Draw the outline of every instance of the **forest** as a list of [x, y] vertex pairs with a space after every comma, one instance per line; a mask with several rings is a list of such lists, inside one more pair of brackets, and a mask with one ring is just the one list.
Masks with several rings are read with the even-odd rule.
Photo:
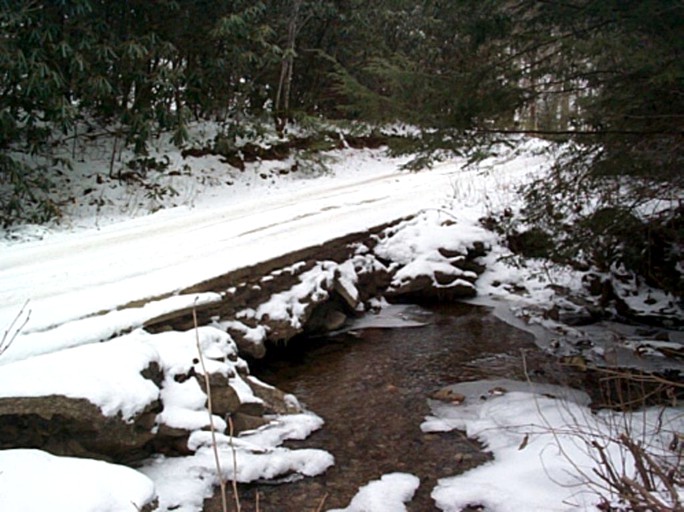
[[[206, 120], [221, 122], [227, 136], [243, 134], [245, 125], [271, 126], [285, 139], [291, 126], [331, 122], [381, 127], [399, 123], [414, 127], [416, 134], [393, 149], [416, 154], [414, 168], [427, 167], [436, 159], [452, 153], [478, 159], [500, 143], [512, 144], [515, 136], [525, 135], [557, 141], [563, 147], [551, 178], [528, 187], [525, 220], [531, 227], [517, 239], [527, 250], [541, 250], [555, 257], [607, 268], [618, 263], [641, 273], [654, 284], [682, 296], [683, 283], [672, 279], [682, 254], [682, 141], [684, 113], [684, 4], [674, 0], [379, 0], [371, 3], [358, 0], [121, 0], [1, 0], [0, 11], [0, 218], [3, 225], [46, 221], [59, 213], [47, 198], [52, 176], [70, 165], [68, 159], [54, 156], [54, 148], [76, 138], [113, 136], [143, 156], [150, 140], [162, 131], [172, 133], [175, 145], [186, 145], [188, 123]], [[666, 207], [648, 208], [664, 198]]]

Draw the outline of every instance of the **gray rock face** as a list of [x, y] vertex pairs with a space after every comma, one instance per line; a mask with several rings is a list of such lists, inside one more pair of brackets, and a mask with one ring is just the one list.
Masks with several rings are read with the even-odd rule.
[[347, 320], [347, 316], [343, 310], [343, 306], [333, 299], [317, 306], [312, 312], [305, 327], [305, 332], [314, 334], [321, 333], [330, 332], [341, 328]]
[[[224, 324], [227, 333], [232, 337], [241, 353], [257, 359], [263, 358], [266, 353], [266, 349], [263, 343], [265, 336], [265, 331], [263, 326], [257, 326], [256, 322], [250, 321], [245, 322], [239, 321], [232, 321]], [[249, 322], [254, 325], [248, 325]]]

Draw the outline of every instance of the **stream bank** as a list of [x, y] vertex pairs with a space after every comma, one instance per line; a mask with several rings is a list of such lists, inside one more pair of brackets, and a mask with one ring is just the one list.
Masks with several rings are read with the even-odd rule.
[[[331, 332], [380, 303], [383, 296], [406, 300], [415, 297], [450, 300], [474, 295], [477, 276], [484, 268], [475, 261], [487, 250], [483, 241], [474, 235], [464, 240], [455, 224], [438, 218], [427, 248], [399, 243], [405, 221], [416, 227], [415, 220], [409, 219], [334, 239], [330, 242], [222, 275], [180, 291], [176, 295], [150, 298], [125, 305], [118, 309], [80, 318], [25, 336], [10, 348], [19, 351], [34, 344], [43, 350], [41, 356], [23, 360], [20, 353], [7, 352], [2, 375], [6, 381], [0, 400], [0, 449], [31, 448], [66, 457], [87, 457], [136, 467], [155, 457], [191, 457], [204, 445], [193, 440], [205, 434], [209, 417], [207, 394], [212, 396], [214, 420], [222, 434], [227, 431], [227, 417], [238, 417], [236, 435], [269, 423], [273, 414], [300, 413], [295, 400], [255, 379], [242, 357], [263, 358], [268, 346], [285, 345], [299, 335]], [[37, 381], [31, 377], [30, 364], [60, 368]], [[109, 379], [100, 378], [96, 364], [84, 365], [82, 361], [108, 361]], [[136, 383], [130, 394], [122, 397], [121, 375]], [[392, 257], [391, 245], [397, 243], [405, 249], [399, 258]], [[205, 369], [198, 358], [198, 349], [211, 366]], [[211, 382], [210, 394], [204, 376]]]
[[[437, 510], [430, 495], [438, 479], [462, 473], [489, 460], [490, 456], [479, 444], [458, 431], [428, 434], [421, 432], [420, 425], [429, 412], [428, 399], [439, 396], [439, 390], [451, 384], [474, 380], [503, 378], [526, 380], [523, 368], [527, 366], [529, 376], [537, 381], [570, 384], [581, 378], [538, 349], [532, 336], [501, 321], [487, 308], [454, 303], [424, 307], [408, 306], [390, 308], [399, 322], [408, 320], [425, 325], [402, 328], [367, 328], [356, 330], [352, 324], [349, 331], [330, 336], [294, 338], [287, 347], [270, 347], [265, 359], [251, 362], [252, 372], [261, 379], [297, 396], [303, 404], [325, 420], [325, 426], [305, 440], [287, 446], [325, 449], [335, 456], [336, 463], [323, 475], [283, 485], [262, 484], [240, 487], [245, 510], [252, 510], [258, 492], [261, 510], [290, 512], [312, 510], [325, 498], [325, 509], [345, 507], [363, 484], [392, 472], [407, 472], [420, 477], [421, 484], [407, 510], [415, 512]], [[218, 511], [220, 503], [216, 497], [205, 503], [205, 511]]]
[[[102, 360], [106, 348], [144, 349], [139, 368], [130, 368], [131, 375], [150, 391], [150, 400], [129, 417], [109, 416], [115, 422], [124, 419], [140, 436], [120, 436], [139, 445], [105, 447], [91, 430], [98, 422], [76, 417], [73, 409], [65, 408], [58, 414], [26, 409], [27, 397], [18, 395], [0, 402], [0, 428], [4, 442], [54, 451], [64, 455], [97, 458], [135, 465], [142, 461], [148, 469], [159, 461], [171, 468], [208, 463], [206, 392], [194, 342], [194, 312], [198, 316], [206, 356], [217, 369], [209, 377], [219, 430], [226, 432], [227, 417], [240, 418], [241, 443], [278, 414], [300, 411], [290, 396], [269, 391], [251, 372], [242, 357], [251, 357], [252, 371], [266, 380], [298, 395], [305, 405], [328, 421], [328, 425], [305, 442], [291, 442], [281, 451], [267, 451], [259, 470], [242, 479], [246, 503], [256, 503], [257, 490], [265, 510], [282, 510], [290, 502], [295, 510], [314, 509], [327, 493], [330, 507], [346, 505], [358, 487], [388, 471], [418, 472], [423, 481], [410, 510], [429, 510], [429, 490], [440, 477], [454, 475], [488, 459], [479, 446], [458, 433], [421, 434], [418, 426], [427, 413], [427, 400], [446, 385], [484, 378], [524, 378], [522, 352], [531, 378], [542, 380], [565, 374], [577, 379], [577, 373], [566, 374], [556, 359], [541, 352], [531, 337], [512, 330], [486, 311], [460, 306], [436, 306], [474, 295], [489, 244], [487, 232], [458, 225], [442, 216], [422, 214], [422, 220], [410, 219], [350, 238], [222, 276], [182, 291], [178, 307], [150, 308], [147, 303], [130, 304], [115, 313], [148, 315], [139, 326], [131, 323], [111, 338], [89, 340], [92, 356]], [[346, 328], [347, 323], [384, 305], [385, 296], [396, 302], [419, 300], [431, 305], [429, 313], [407, 312], [421, 328], [392, 330]], [[194, 389], [198, 401], [191, 404], [168, 399], [163, 392], [179, 387]], [[255, 473], [272, 483], [323, 474], [285, 487], [254, 487]], [[169, 411], [174, 407], [201, 420], [193, 425], [174, 423]], [[309, 366], [319, 380], [306, 387], [296, 382]], [[197, 496], [201, 501], [214, 482], [200, 475]], [[159, 489], [163, 509], [173, 510], [180, 506]], [[276, 459], [292, 456], [291, 461], [273, 471], [269, 453]], [[281, 374], [268, 374], [281, 365], [283, 350], [294, 370], [280, 368]], [[239, 456], [265, 455], [246, 443]], [[70, 375], [80, 372], [71, 359], [60, 369]], [[86, 451], [74, 452], [74, 438], [87, 440]], [[306, 436], [321, 426], [309, 416]], [[302, 471], [311, 456], [325, 462]], [[166, 351], [177, 342], [181, 357]], [[290, 416], [276, 416], [276, 423], [288, 423]], [[24, 429], [11, 428], [20, 416]], [[278, 442], [293, 437], [287, 432], [279, 435]], [[158, 490], [165, 480], [154, 476]], [[49, 394], [38, 405], [55, 400]], [[225, 438], [222, 450], [230, 457]], [[330, 453], [339, 458], [335, 466]], [[442, 329], [431, 333], [432, 325]]]

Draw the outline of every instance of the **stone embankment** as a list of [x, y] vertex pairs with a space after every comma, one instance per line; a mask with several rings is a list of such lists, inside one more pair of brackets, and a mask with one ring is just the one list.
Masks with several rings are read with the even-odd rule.
[[[474, 282], [484, 269], [477, 260], [486, 253], [486, 245], [477, 239], [467, 243], [453, 235], [458, 227], [442, 221], [434, 229], [441, 230], [438, 244], [418, 249], [400, 239], [405, 227], [411, 228], [412, 219], [404, 219], [391, 225], [380, 226], [367, 232], [340, 237], [323, 245], [306, 249], [229, 273], [180, 291], [179, 296], [212, 293], [217, 298], [189, 307], [185, 301], [183, 306], [145, 320], [136, 332], [148, 336], [159, 354], [169, 351], [175, 335], [191, 336], [197, 324], [212, 344], [205, 354], [215, 368], [209, 375], [214, 413], [222, 418], [230, 418], [235, 433], [257, 428], [270, 421], [264, 415], [301, 412], [296, 399], [254, 379], [242, 357], [261, 358], [272, 343], [286, 343], [295, 336], [340, 329], [349, 318], [371, 310], [383, 298], [393, 302], [452, 300], [475, 295]], [[171, 411], [176, 405], [165, 399], [168, 390], [191, 382], [206, 394], [206, 385], [195, 355], [186, 348], [184, 355], [154, 356], [135, 370], [141, 386], [152, 390], [150, 399], [132, 412], [123, 413], [121, 409], [107, 414], [88, 399], [58, 394], [6, 396], [0, 398], [0, 448], [39, 448], [55, 454], [94, 458], [132, 464], [155, 453], [186, 454], [193, 451], [189, 438], [194, 431], [209, 428], [201, 423], [180, 421]], [[88, 349], [115, 345], [125, 338], [127, 329], [123, 329], [106, 343], [89, 344]], [[142, 303], [126, 305], [122, 310], [140, 308]], [[74, 366], [70, 371], [79, 372], [78, 364]], [[140, 326], [129, 326], [129, 332]]]

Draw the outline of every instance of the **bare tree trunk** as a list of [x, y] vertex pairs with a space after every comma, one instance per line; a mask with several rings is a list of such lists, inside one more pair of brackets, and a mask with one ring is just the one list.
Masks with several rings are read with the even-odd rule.
[[566, 92], [561, 96], [561, 101], [559, 117], [559, 129], [564, 130], [570, 130], [570, 109], [571, 93]]
[[294, 62], [296, 38], [298, 30], [299, 17], [302, 0], [294, 0], [292, 6], [292, 14], [288, 27], [288, 34], [285, 51], [281, 65], [281, 70], [274, 109], [275, 122], [277, 131], [281, 134], [287, 124], [290, 107], [290, 97]]

